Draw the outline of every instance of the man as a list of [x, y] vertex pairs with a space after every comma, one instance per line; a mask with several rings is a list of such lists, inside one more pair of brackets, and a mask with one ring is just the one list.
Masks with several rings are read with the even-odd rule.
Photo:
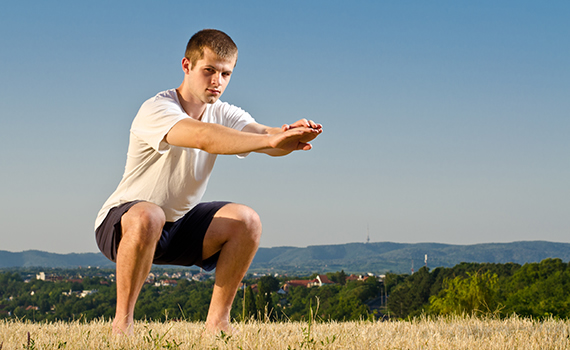
[[100, 211], [95, 224], [97, 243], [103, 254], [116, 263], [117, 287], [117, 303], [113, 329], [115, 334], [131, 334], [135, 304], [152, 264], [196, 265], [208, 270], [216, 269], [214, 290], [206, 322], [206, 329], [213, 332], [230, 330], [229, 318], [231, 306], [239, 285], [257, 250], [261, 233], [261, 225], [258, 215], [250, 208], [240, 204], [224, 202], [200, 203], [217, 154], [230, 154], [243, 156], [250, 152], [259, 152], [274, 156], [282, 156], [297, 150], [311, 150], [310, 142], [322, 132], [322, 126], [306, 119], [278, 128], [271, 128], [257, 123], [246, 111], [218, 100], [228, 84], [237, 61], [237, 47], [230, 37], [218, 30], [204, 30], [197, 33], [190, 39], [182, 65], [184, 79], [179, 88], [162, 92], [143, 103], [132, 124], [125, 172], [119, 185]]

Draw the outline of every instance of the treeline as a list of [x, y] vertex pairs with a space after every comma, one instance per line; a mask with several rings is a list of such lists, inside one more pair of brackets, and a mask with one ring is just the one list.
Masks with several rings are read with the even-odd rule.
[[[239, 291], [232, 306], [231, 317], [236, 320], [248, 319], [279, 320], [302, 320], [313, 313], [325, 320], [354, 320], [368, 317], [373, 314], [365, 303], [380, 294], [381, 284], [375, 277], [364, 281], [346, 282], [344, 272], [327, 274], [339, 284], [308, 288], [301, 286], [291, 288], [287, 294], [279, 291], [284, 279], [270, 276], [245, 281], [246, 288]], [[80, 282], [51, 282], [33, 279], [26, 284], [18, 272], [0, 273], [0, 318], [15, 318], [36, 321], [76, 320], [80, 319], [87, 321], [103, 317], [110, 318], [114, 316], [116, 300], [116, 285], [101, 277], [86, 277]], [[157, 287], [150, 284], [144, 285], [135, 308], [135, 320], [173, 320], [204, 321], [207, 315], [214, 282], [211, 280], [200, 282], [179, 279], [176, 286]], [[81, 295], [80, 291], [97, 291], [90, 294]], [[256, 287], [254, 292], [252, 286]]]
[[418, 316], [422, 314], [434, 315], [451, 314], [465, 314], [472, 315], [493, 314], [500, 318], [514, 314], [525, 317], [542, 318], [549, 317], [570, 318], [570, 264], [558, 259], [546, 259], [538, 263], [529, 263], [522, 266], [513, 263], [501, 264], [462, 263], [452, 268], [437, 268], [431, 271], [424, 267], [412, 275], [402, 275], [388, 274], [384, 280], [389, 294], [388, 309], [393, 317], [404, 318]]
[[[116, 301], [116, 289], [114, 284], [110, 284], [107, 280], [101, 277], [84, 277], [81, 283], [65, 281], [61, 282], [50, 282], [33, 279], [26, 284], [18, 272], [0, 273], [0, 318], [15, 318], [36, 321], [75, 320], [83, 318], [88, 320], [102, 316], [110, 317], [114, 316], [114, 309]], [[97, 290], [96, 293], [81, 298], [72, 291], [79, 292], [84, 290]]]
[[[246, 288], [239, 290], [231, 310], [232, 319], [290, 320], [295, 321], [314, 316], [322, 320], [348, 320], [415, 317], [423, 314], [432, 315], [459, 314], [492, 315], [506, 317], [514, 314], [538, 319], [547, 317], [570, 318], [570, 264], [557, 259], [546, 259], [539, 263], [519, 264], [462, 263], [452, 268], [438, 268], [431, 270], [425, 267], [411, 275], [387, 273], [383, 281], [371, 277], [364, 281], [348, 281], [343, 271], [326, 275], [336, 284], [308, 288], [303, 286], [291, 287], [286, 294], [282, 289], [285, 278], [269, 276], [245, 281]], [[80, 282], [50, 282], [32, 279], [26, 284], [18, 272], [9, 271], [0, 273], [0, 318], [16, 318], [37, 321], [74, 320], [81, 319], [87, 321], [102, 317], [113, 318], [116, 300], [115, 284], [102, 277], [86, 277]], [[144, 285], [135, 310], [135, 319], [161, 320], [174, 319], [193, 321], [205, 321], [213, 288], [213, 281], [198, 282], [180, 278], [176, 286], [157, 287], [153, 285]], [[93, 293], [81, 296], [70, 291], [84, 291], [97, 290]]]

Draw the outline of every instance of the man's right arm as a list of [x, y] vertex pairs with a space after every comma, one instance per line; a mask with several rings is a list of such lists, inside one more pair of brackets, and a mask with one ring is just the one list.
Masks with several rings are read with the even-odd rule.
[[287, 130], [281, 133], [273, 134], [259, 134], [239, 131], [219, 124], [201, 122], [190, 118], [186, 118], [178, 122], [170, 130], [165, 137], [165, 141], [170, 144], [175, 146], [200, 149], [213, 154], [239, 154], [256, 151], [269, 148], [279, 149], [287, 151], [302, 150], [308, 150], [311, 148], [310, 144], [301, 141], [306, 136], [317, 131], [310, 128], [302, 127]]

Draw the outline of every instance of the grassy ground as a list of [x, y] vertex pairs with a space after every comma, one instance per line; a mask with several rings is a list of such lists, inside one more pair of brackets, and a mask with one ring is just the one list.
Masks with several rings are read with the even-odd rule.
[[410, 322], [402, 321], [379, 322], [299, 323], [295, 322], [275, 323], [247, 322], [233, 324], [239, 333], [232, 335], [202, 336], [203, 323], [178, 322], [155, 323], [138, 322], [135, 327], [135, 335], [129, 338], [112, 336], [110, 321], [58, 323], [45, 324], [16, 321], [0, 321], [0, 350], [15, 349], [243, 349], [481, 349], [570, 349], [570, 321], [554, 320], [536, 321], [514, 317], [505, 320], [451, 317], [434, 319], [422, 318]]

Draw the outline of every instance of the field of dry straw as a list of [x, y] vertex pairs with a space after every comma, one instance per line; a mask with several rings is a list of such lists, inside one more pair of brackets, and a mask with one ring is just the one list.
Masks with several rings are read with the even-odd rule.
[[502, 320], [489, 318], [461, 317], [441, 317], [437, 318], [419, 318], [412, 321], [362, 322], [339, 322], [299, 323], [295, 322], [275, 323], [250, 322], [233, 324], [238, 332], [232, 335], [202, 336], [203, 323], [177, 322], [156, 323], [152, 322], [137, 322], [134, 337], [112, 337], [110, 321], [59, 323], [37, 323], [17, 321], [0, 321], [0, 338], [1, 350], [16, 349], [292, 349], [499, 349], [570, 349], [570, 320], [552, 320], [536, 321], [514, 317]]

